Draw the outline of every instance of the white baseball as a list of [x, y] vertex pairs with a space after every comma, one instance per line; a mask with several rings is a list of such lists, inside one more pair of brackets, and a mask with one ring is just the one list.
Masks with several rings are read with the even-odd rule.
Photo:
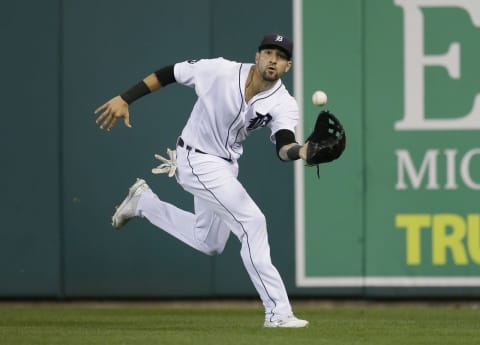
[[321, 106], [327, 103], [328, 98], [325, 92], [318, 90], [314, 92], [312, 96], [312, 100], [313, 104], [317, 106]]

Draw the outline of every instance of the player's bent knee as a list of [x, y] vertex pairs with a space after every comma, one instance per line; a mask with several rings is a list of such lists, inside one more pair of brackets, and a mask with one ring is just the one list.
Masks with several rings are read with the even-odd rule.
[[223, 248], [213, 248], [206, 252], [205, 253], [210, 256], [217, 256], [221, 254], [224, 250], [225, 247], [221, 247]]

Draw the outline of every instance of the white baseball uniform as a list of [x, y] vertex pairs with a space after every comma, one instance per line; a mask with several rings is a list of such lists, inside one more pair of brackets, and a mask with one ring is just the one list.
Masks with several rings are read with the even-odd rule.
[[219, 58], [177, 63], [174, 67], [174, 74], [177, 82], [194, 88], [198, 97], [187, 123], [182, 132], [180, 144], [177, 148], [177, 168], [176, 177], [179, 184], [194, 196], [194, 213], [188, 212], [161, 200], [150, 190], [142, 194], [137, 207], [138, 215], [146, 217], [151, 223], [196, 249], [208, 255], [219, 255], [224, 249], [230, 233], [234, 233], [241, 243], [241, 257], [251, 279], [262, 300], [266, 313], [266, 319], [271, 321], [292, 313], [285, 287], [277, 270], [271, 262], [265, 216], [238, 180], [238, 159], [243, 152], [242, 143], [253, 129], [269, 127], [271, 131], [271, 141], [275, 141], [274, 134], [281, 129], [295, 130], [298, 119], [298, 105], [279, 79], [272, 88], [256, 95], [247, 103], [245, 99], [246, 81], [253, 64], [239, 63]]

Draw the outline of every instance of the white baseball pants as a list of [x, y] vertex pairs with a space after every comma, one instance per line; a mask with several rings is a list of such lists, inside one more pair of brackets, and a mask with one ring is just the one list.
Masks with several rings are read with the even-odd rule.
[[177, 147], [177, 181], [183, 188], [194, 196], [194, 213], [187, 212], [159, 199], [157, 195], [148, 190], [142, 194], [137, 207], [137, 214], [146, 218], [154, 225], [194, 248], [208, 255], [219, 255], [224, 249], [231, 231], [241, 242], [241, 257], [245, 267], [264, 305], [267, 320], [274, 320], [292, 313], [291, 306], [281, 277], [271, 261], [265, 217], [261, 211], [238, 180], [238, 165], [215, 156]]

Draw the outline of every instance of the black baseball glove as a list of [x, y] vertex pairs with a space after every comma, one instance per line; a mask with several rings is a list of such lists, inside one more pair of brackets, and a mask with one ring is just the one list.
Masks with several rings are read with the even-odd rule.
[[310, 166], [316, 165], [318, 170], [318, 164], [330, 162], [340, 157], [346, 146], [346, 136], [344, 128], [340, 122], [332, 113], [327, 110], [323, 110], [318, 116], [313, 131], [307, 139], [307, 156], [306, 163]]

